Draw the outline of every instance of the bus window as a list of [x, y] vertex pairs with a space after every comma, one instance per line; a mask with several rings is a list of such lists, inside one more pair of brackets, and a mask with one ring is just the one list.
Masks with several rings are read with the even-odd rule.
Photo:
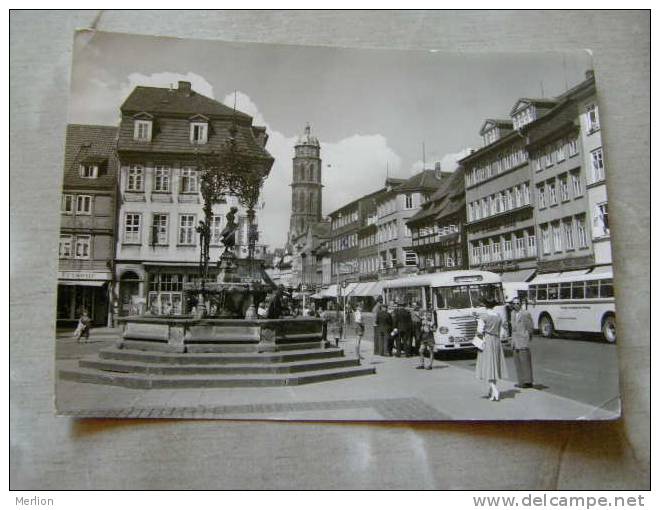
[[424, 298], [422, 305], [423, 306], [425, 310], [430, 310], [432, 309], [432, 305], [431, 290], [429, 286], [425, 286], [427, 287], [424, 287]]
[[567, 283], [561, 283], [560, 286], [559, 295], [559, 299], [566, 300], [572, 299], [571, 298], [571, 283], [569, 282]]
[[539, 301], [543, 301], [547, 299], [547, 285], [538, 285], [537, 290], [537, 298]]
[[613, 284], [612, 279], [605, 279], [600, 281], [600, 298], [609, 298], [614, 297]]
[[586, 282], [586, 287], [585, 298], [589, 299], [598, 298], [599, 296], [598, 281], [590, 281]]
[[533, 303], [534, 302], [536, 301], [536, 286], [530, 286], [529, 291], [529, 301]]
[[555, 283], [556, 284], [548, 284], [548, 292], [547, 299], [550, 300], [557, 300], [558, 298], [559, 288], [559, 284]]
[[470, 300], [468, 292], [468, 285], [463, 285], [461, 286], [447, 287], [435, 288], [434, 291], [438, 308], [453, 309], [470, 308]]
[[479, 285], [470, 285], [470, 294], [473, 307], [480, 307], [484, 306], [484, 301], [487, 299], [493, 300], [497, 302], [497, 304], [503, 304], [502, 290], [500, 285], [496, 284], [481, 284]]
[[584, 282], [573, 282], [572, 287], [572, 299], [583, 299], [584, 297]]

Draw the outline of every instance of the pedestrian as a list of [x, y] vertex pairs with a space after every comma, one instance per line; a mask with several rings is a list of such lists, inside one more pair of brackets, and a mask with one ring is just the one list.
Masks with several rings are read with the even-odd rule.
[[362, 311], [362, 305], [358, 304], [354, 313], [354, 318], [357, 338], [356, 349], [356, 357], [359, 359], [363, 359], [360, 353], [361, 340], [364, 334], [364, 327]]
[[512, 300], [513, 311], [511, 315], [511, 345], [513, 352], [514, 363], [517, 375], [518, 387], [525, 388], [529, 388], [533, 387], [533, 377], [530, 344], [533, 334], [533, 321], [530, 313], [526, 310], [522, 309], [520, 299], [517, 297]]
[[268, 308], [265, 302], [263, 301], [259, 303], [257, 313], [257, 317], [260, 319], [266, 319], [268, 316]]
[[268, 319], [279, 319], [282, 317], [283, 309], [283, 305], [284, 289], [282, 285], [280, 285], [275, 292], [271, 299], [270, 299], [268, 311]]
[[476, 378], [489, 382], [489, 389], [488, 398], [492, 401], [499, 401], [500, 393], [497, 387], [497, 381], [506, 377], [507, 373], [505, 359], [501, 339], [504, 334], [502, 317], [493, 309], [497, 302], [495, 299], [485, 298], [483, 303], [486, 309], [485, 312], [478, 316], [477, 329], [477, 336], [483, 340], [483, 350], [479, 350], [477, 355], [476, 370]]
[[421, 310], [419, 303], [415, 303], [411, 310], [412, 324], [412, 336], [414, 340], [412, 351], [414, 355], [418, 355], [420, 350], [422, 333], [421, 328], [422, 321], [424, 314]]
[[402, 302], [397, 302], [392, 318], [392, 323], [393, 327], [396, 331], [395, 342], [396, 340], [396, 356], [399, 357], [403, 355], [410, 357], [412, 356], [411, 341], [411, 336], [413, 327], [411, 314], [409, 310], [404, 307]]
[[82, 338], [85, 338], [85, 342], [89, 340], [89, 335], [91, 324], [91, 320], [88, 314], [87, 309], [83, 308], [78, 323], [77, 327], [74, 333], [74, 337], [78, 343], [82, 343]]
[[335, 347], [339, 347], [339, 341], [342, 336], [343, 332], [343, 319], [338, 306], [335, 311], [329, 311], [327, 315], [328, 329], [328, 334], [332, 339], [334, 337]]
[[392, 330], [392, 318], [387, 309], [384, 305], [381, 298], [379, 297], [373, 310], [374, 316], [374, 354], [384, 356], [388, 355], [391, 356], [390, 334]]
[[[436, 329], [431, 312], [427, 312], [421, 319], [420, 326], [420, 340], [419, 346], [420, 364], [415, 368], [422, 369], [432, 370], [434, 358], [434, 348], [435, 344], [434, 337], [434, 332]], [[425, 353], [427, 353], [429, 358], [429, 364], [427, 368], [425, 365]]]

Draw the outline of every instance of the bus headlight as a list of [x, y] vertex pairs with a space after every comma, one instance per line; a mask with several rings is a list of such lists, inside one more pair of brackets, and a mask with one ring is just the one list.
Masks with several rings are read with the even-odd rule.
[[447, 334], [449, 331], [448, 327], [442, 326], [438, 328], [438, 332], [441, 334]]

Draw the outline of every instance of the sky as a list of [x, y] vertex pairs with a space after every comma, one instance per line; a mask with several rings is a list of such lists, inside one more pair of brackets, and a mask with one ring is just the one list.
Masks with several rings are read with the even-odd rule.
[[308, 122], [314, 135], [320, 139], [323, 165], [323, 214], [327, 214], [350, 201], [382, 187], [386, 176], [409, 177], [422, 169], [424, 157], [427, 169], [441, 161], [443, 171], [454, 171], [457, 161], [470, 149], [482, 146], [478, 131], [486, 118], [506, 118], [518, 97], [554, 97], [584, 79], [585, 71], [593, 66], [587, 51], [535, 53], [450, 53], [430, 51], [374, 50], [221, 42], [83, 31], [77, 34], [74, 45], [69, 112], [70, 123], [117, 125], [120, 117], [120, 106], [136, 85], [169, 87], [181, 80], [190, 81], [194, 91], [233, 106], [235, 95], [238, 109], [254, 117], [254, 124], [267, 126], [269, 137], [267, 149], [276, 160], [263, 189], [264, 210], [260, 213], [261, 239], [273, 248], [283, 246], [287, 235], [291, 205], [290, 186], [295, 142]]

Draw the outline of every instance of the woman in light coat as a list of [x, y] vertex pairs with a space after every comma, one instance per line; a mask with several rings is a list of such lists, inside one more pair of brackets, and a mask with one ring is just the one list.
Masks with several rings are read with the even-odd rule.
[[494, 300], [485, 300], [486, 312], [478, 316], [477, 335], [484, 341], [483, 350], [480, 350], [477, 355], [476, 372], [476, 377], [481, 380], [489, 382], [489, 392], [488, 396], [491, 401], [499, 401], [500, 393], [497, 387], [497, 381], [507, 377], [507, 372], [503, 348], [501, 342], [501, 338], [504, 333], [503, 328], [503, 322], [499, 314], [493, 309], [496, 303]]

